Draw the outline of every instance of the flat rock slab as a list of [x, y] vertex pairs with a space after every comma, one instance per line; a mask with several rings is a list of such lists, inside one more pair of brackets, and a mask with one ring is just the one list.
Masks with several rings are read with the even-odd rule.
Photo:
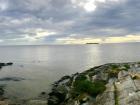
[[133, 80], [130, 75], [126, 77], [125, 77], [120, 80], [119, 84], [116, 84], [118, 93], [118, 97], [119, 105], [140, 105], [140, 96], [138, 91], [140, 90], [138, 90], [140, 87], [140, 80]]
[[41, 100], [31, 100], [26, 104], [29, 105], [47, 105], [47, 101]]
[[9, 104], [5, 101], [0, 101], [0, 105], [7, 105]]
[[107, 88], [105, 92], [101, 95], [97, 96], [96, 101], [97, 99], [97, 104], [95, 105], [115, 105], [114, 92], [114, 86], [112, 85], [107, 85]]

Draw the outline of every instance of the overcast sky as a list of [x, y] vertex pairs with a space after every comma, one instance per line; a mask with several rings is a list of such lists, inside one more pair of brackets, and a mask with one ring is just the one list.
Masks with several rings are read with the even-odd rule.
[[140, 41], [140, 0], [0, 0], [0, 45], [7, 44], [65, 44], [78, 43], [95, 42], [105, 43], [128, 42], [136, 42]]

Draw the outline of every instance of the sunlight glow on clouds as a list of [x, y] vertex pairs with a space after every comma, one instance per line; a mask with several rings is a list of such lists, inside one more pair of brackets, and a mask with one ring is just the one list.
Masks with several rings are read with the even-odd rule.
[[71, 44], [79, 44], [92, 43], [99, 43], [103, 41], [99, 38], [94, 38], [96, 39], [90, 38], [81, 38], [79, 39], [67, 37], [68, 38], [57, 39], [58, 43]]
[[8, 4], [6, 0], [4, 1], [5, 0], [1, 0], [0, 3], [0, 11], [3, 11], [7, 9], [8, 8]]
[[86, 3], [84, 6], [85, 10], [91, 12], [89, 11], [94, 11], [96, 9], [96, 5], [94, 3], [90, 2]]
[[122, 37], [123, 36], [117, 37], [112, 37], [106, 38], [105, 42], [108, 43], [115, 43], [128, 42], [139, 42], [140, 40], [140, 36], [136, 35], [129, 35]]
[[69, 37], [58, 39], [56, 40], [60, 43], [71, 44], [79, 44], [94, 43], [114, 43], [129, 42], [135, 42], [133, 41], [138, 42], [140, 41], [140, 36], [134, 35], [126, 35], [128, 36], [123, 36], [113, 37], [99, 38], [73, 38]]
[[73, 4], [74, 4], [85, 9], [87, 12], [91, 12], [95, 10], [96, 9], [95, 0], [72, 0]]
[[23, 38], [21, 38], [22, 40], [25, 39], [23, 40], [36, 41], [42, 39], [43, 39], [48, 36], [51, 36], [57, 33], [52, 31], [51, 31], [39, 28], [35, 29], [28, 29], [25, 31], [29, 33], [32, 35], [27, 35]]
[[72, 2], [73, 4], [83, 8], [86, 10], [84, 11], [91, 12], [95, 11], [97, 6], [96, 5], [97, 2], [104, 3], [108, 1], [109, 3], [109, 1], [113, 2], [117, 2], [120, 0], [72, 0]]
[[36, 38], [43, 38], [47, 36], [49, 36], [57, 33], [53, 32], [45, 31], [40, 31], [42, 32], [38, 32], [35, 34], [37, 35], [33, 37]]

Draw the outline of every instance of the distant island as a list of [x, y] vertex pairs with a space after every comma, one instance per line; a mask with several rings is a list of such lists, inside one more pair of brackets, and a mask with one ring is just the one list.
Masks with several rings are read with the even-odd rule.
[[98, 43], [85, 43], [88, 44], [100, 44]]

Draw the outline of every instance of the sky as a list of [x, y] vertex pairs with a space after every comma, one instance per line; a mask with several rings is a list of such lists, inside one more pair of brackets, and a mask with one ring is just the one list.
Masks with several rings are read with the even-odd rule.
[[74, 44], [95, 43], [110, 43], [133, 42], [140, 42], [140, 0], [0, 0], [0, 45], [18, 45], [51, 44]]

